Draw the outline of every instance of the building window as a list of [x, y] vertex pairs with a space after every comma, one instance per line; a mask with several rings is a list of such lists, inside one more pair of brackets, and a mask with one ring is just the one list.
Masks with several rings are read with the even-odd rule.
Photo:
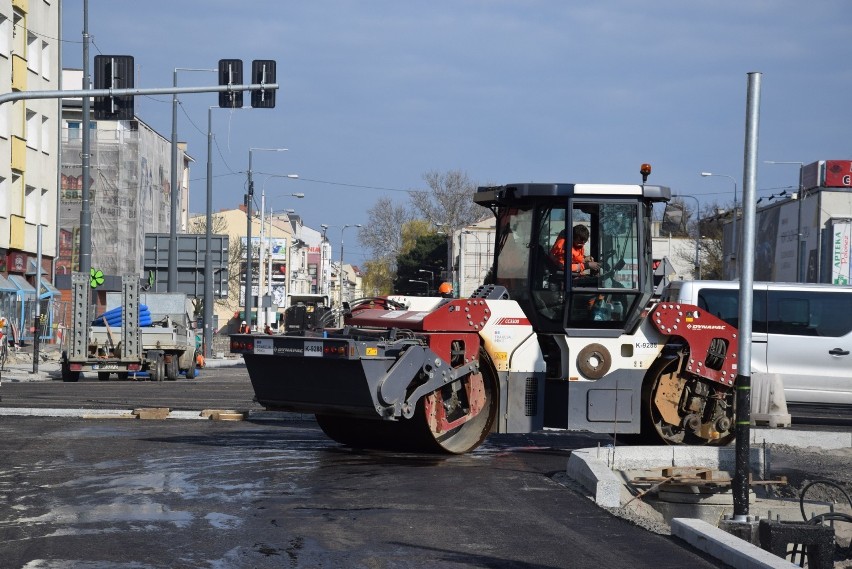
[[11, 197], [9, 190], [9, 186], [8, 182], [6, 178], [0, 177], [0, 217], [5, 218], [9, 218], [9, 201]]
[[6, 16], [0, 15], [0, 55], [9, 58], [11, 54], [12, 24], [10, 20]]
[[30, 32], [27, 32], [27, 67], [32, 71], [36, 73], [40, 73], [41, 55], [41, 42], [39, 38]]
[[41, 133], [41, 126], [38, 114], [28, 109], [26, 112], [26, 130], [25, 135], [26, 143], [29, 148], [35, 149], [39, 149], [39, 137]]
[[41, 46], [41, 72], [44, 79], [50, 80], [51, 76], [51, 47], [48, 42], [42, 41]]
[[39, 218], [38, 223], [43, 225], [47, 225], [50, 218], [49, 213], [49, 207], [50, 203], [47, 196], [48, 190], [43, 188], [40, 193], [39, 208]]
[[13, 14], [12, 45], [12, 52], [22, 57], [24, 57], [26, 45], [26, 34], [25, 19], [23, 13], [16, 8], [15, 7]]
[[39, 205], [37, 201], [40, 195], [36, 190], [36, 188], [30, 186], [26, 186], [25, 192], [24, 209], [24, 217], [26, 222], [32, 224], [38, 223]]
[[0, 138], [8, 139], [9, 135], [9, 123], [8, 119], [9, 115], [9, 105], [0, 105]]
[[41, 150], [46, 153], [50, 153], [51, 143], [51, 139], [49, 125], [49, 120], [46, 116], [42, 116], [41, 121]]

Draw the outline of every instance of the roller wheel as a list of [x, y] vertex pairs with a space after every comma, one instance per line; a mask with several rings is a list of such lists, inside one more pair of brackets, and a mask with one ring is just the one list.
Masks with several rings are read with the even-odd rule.
[[166, 375], [166, 379], [170, 381], [174, 381], [178, 379], [179, 375], [179, 365], [178, 358], [176, 354], [170, 355], [168, 360], [165, 364]]
[[188, 369], [186, 371], [185, 375], [186, 379], [194, 379], [197, 375], [197, 361], [195, 357], [193, 357], [190, 364]]
[[731, 442], [736, 435], [731, 431], [719, 438], [706, 438], [699, 436], [690, 430], [665, 420], [661, 411], [655, 402], [658, 395], [658, 390], [665, 389], [666, 381], [678, 378], [678, 370], [679, 358], [661, 358], [650, 368], [643, 387], [642, 404], [642, 432], [640, 436], [632, 441], [648, 444], [657, 444], [678, 445], [682, 444], [695, 445], [723, 446]]
[[149, 370], [150, 378], [153, 381], [159, 382], [164, 380], [165, 374], [165, 363], [163, 358], [160, 356], [155, 358], [153, 362], [151, 362]]
[[[499, 406], [496, 376], [490, 363], [484, 354], [480, 354], [481, 374], [466, 376], [422, 398], [418, 403], [413, 418], [393, 421], [324, 415], [317, 415], [318, 424], [328, 437], [347, 446], [405, 452], [419, 452], [461, 454], [471, 451], [481, 444], [491, 431]], [[468, 414], [469, 400], [475, 400], [480, 407], [479, 413], [466, 421], [460, 421]], [[449, 424], [457, 426], [446, 430], [440, 426]]]

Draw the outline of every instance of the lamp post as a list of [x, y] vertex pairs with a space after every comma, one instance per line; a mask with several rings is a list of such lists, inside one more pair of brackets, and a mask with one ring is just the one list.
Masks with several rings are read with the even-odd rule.
[[700, 226], [700, 204], [697, 196], [678, 194], [677, 197], [694, 199], [696, 202], [696, 225], [695, 248], [695, 256], [694, 260], [695, 272], [695, 277], [700, 280], [701, 274], [701, 270], [699, 256]]
[[283, 148], [250, 148], [247, 175], [247, 181], [248, 185], [246, 197], [246, 215], [247, 219], [246, 240], [247, 245], [246, 250], [245, 294], [245, 310], [246, 320], [251, 327], [252, 296], [252, 206], [254, 194], [254, 185], [252, 175], [252, 157], [254, 151], [261, 151], [278, 152], [288, 150]]
[[420, 283], [426, 285], [426, 293], [427, 297], [430, 294], [429, 283], [428, 281], [417, 279], [409, 279], [408, 282], [413, 283]]
[[[329, 225], [325, 224], [321, 224], [322, 233], [321, 252], [321, 269], [320, 269], [322, 277], [321, 288], [321, 294], [327, 296], [329, 291], [329, 270], [329, 256], [330, 248], [327, 236], [327, 232]], [[329, 302], [327, 298], [325, 302]]]
[[[298, 174], [288, 174], [286, 175], [269, 175], [264, 181], [262, 187], [260, 221], [260, 226], [261, 232], [259, 246], [259, 281], [258, 300], [259, 304], [258, 309], [258, 330], [262, 329], [266, 323], [266, 306], [261, 306], [264, 295], [264, 289], [269, 285], [264, 283], [264, 276], [266, 272], [264, 269], [264, 264], [267, 260], [265, 251], [266, 245], [266, 240], [264, 236], [265, 226], [265, 186], [268, 181], [273, 178], [282, 178], [298, 179]], [[289, 195], [299, 198], [304, 198], [304, 193], [293, 193]], [[271, 220], [270, 222], [270, 233], [271, 231]], [[287, 149], [279, 149], [284, 151]]]
[[339, 289], [338, 293], [340, 316], [340, 326], [343, 327], [343, 283], [344, 275], [343, 260], [344, 244], [343, 235], [346, 228], [353, 227], [361, 228], [363, 224], [349, 224], [341, 226], [341, 240], [340, 255], [339, 278]]
[[768, 160], [764, 163], [773, 165], [784, 164], [792, 164], [799, 165], [799, 177], [797, 194], [798, 208], [797, 236], [796, 251], [797, 266], [796, 270], [797, 276], [797, 282], [804, 282], [806, 276], [803, 266], [805, 258], [804, 252], [805, 242], [803, 238], [802, 225], [802, 202], [804, 197], [803, 178], [803, 169], [804, 163], [797, 161], [770, 161]]
[[[177, 245], [178, 189], [178, 171], [177, 112], [178, 101], [177, 94], [174, 92], [172, 102], [171, 158], [170, 195], [170, 227], [167, 292], [177, 292]], [[178, 71], [217, 72], [217, 69], [184, 68], [174, 68], [173, 81], [173, 86], [177, 88]], [[205, 326], [208, 322], [205, 318]]]
[[[419, 269], [417, 273], [428, 273], [430, 277], [430, 281], [427, 285], [427, 295], [431, 293], [431, 290], [434, 290], [434, 272], [429, 270], [423, 269]], [[413, 282], [415, 281], [410, 281]]]
[[734, 276], [735, 279], [739, 278], [738, 266], [739, 262], [737, 234], [738, 201], [737, 192], [737, 183], [735, 178], [729, 175], [723, 174], [717, 174], [709, 172], [702, 172], [699, 174], [703, 177], [709, 177], [713, 176], [718, 177], [725, 177], [731, 179], [734, 185], [734, 212], [732, 228], [733, 256], [734, 264], [733, 262]]

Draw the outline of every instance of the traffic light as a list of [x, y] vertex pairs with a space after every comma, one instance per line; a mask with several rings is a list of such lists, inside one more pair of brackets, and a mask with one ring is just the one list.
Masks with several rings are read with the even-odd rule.
[[[242, 60], [236, 59], [220, 59], [218, 66], [219, 85], [241, 85], [243, 80], [243, 67]], [[219, 107], [224, 108], [242, 108], [243, 104], [243, 91], [232, 91], [230, 92], [219, 92]]]
[[[94, 59], [95, 72], [94, 79], [95, 89], [125, 89], [134, 87], [134, 58], [130, 56], [97, 55]], [[94, 119], [99, 120], [132, 120], [134, 116], [134, 98], [131, 94], [127, 96], [111, 96], [95, 97], [93, 104]]]
[[[273, 60], [252, 60], [251, 84], [274, 84], [276, 81], [276, 62]], [[275, 108], [275, 90], [271, 89], [263, 89], [251, 91], [251, 106], [254, 108]]]

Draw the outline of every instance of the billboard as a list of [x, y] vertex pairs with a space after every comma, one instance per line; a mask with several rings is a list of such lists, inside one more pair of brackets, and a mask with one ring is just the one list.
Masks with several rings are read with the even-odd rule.
[[852, 161], [848, 160], [826, 160], [824, 168], [824, 178], [823, 187], [852, 187]]
[[848, 285], [852, 280], [852, 270], [850, 270], [850, 241], [852, 241], [852, 220], [832, 223], [832, 244], [831, 267], [831, 284]]

